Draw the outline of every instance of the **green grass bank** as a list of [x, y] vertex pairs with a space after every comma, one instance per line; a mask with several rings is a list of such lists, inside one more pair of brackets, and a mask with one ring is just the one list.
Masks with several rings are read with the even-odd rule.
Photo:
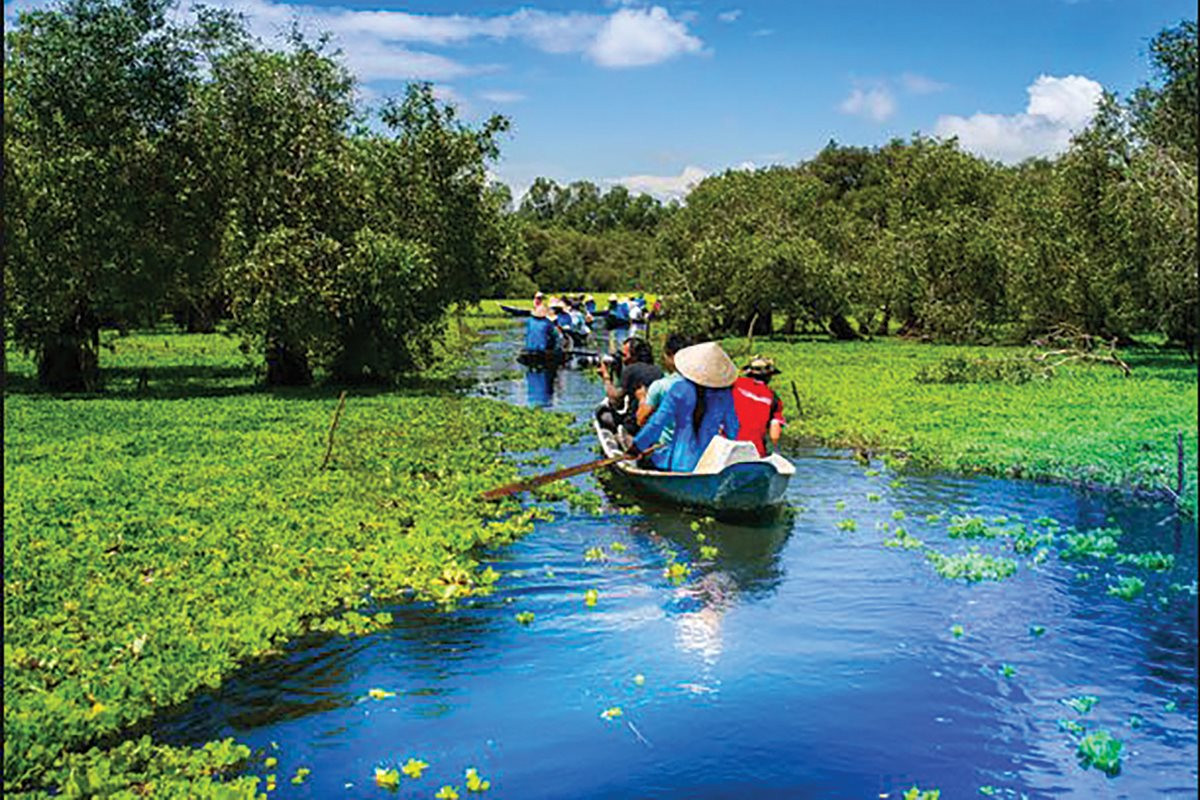
[[477, 549], [503, 543], [529, 530], [535, 512], [517, 512], [513, 501], [498, 506], [477, 500], [480, 492], [513, 479], [517, 469], [504, 455], [570, 439], [566, 418], [454, 394], [453, 360], [408, 386], [392, 391], [350, 389], [335, 433], [329, 468], [321, 469], [339, 393], [335, 387], [271, 392], [260, 387], [254, 364], [225, 336], [150, 332], [110, 340], [115, 350], [103, 353], [107, 390], [94, 396], [55, 397], [32, 390], [33, 364], [11, 351], [5, 404], [4, 591], [4, 795], [41, 794], [55, 788], [65, 797], [148, 793], [156, 797], [243, 797], [264, 790], [254, 777], [234, 777], [250, 753], [230, 740], [198, 750], [167, 748], [145, 739], [87, 750], [205, 686], [215, 686], [241, 664], [276, 652], [289, 639], [312, 632], [362, 632], [387, 623], [374, 602], [409, 597], [447, 602], [487, 589], [496, 575], [477, 568]]
[[[1197, 465], [1197, 365], [1180, 352], [1144, 346], [1120, 351], [1132, 371], [1128, 377], [1110, 364], [1072, 362], [1057, 368], [1051, 378], [1039, 378], [1030, 348], [933, 345], [889, 338], [867, 342], [793, 341], [757, 338], [752, 351], [773, 357], [783, 372], [771, 383], [785, 401], [789, 437], [901, 456], [911, 467], [1075, 483], [1167, 497], [1176, 487], [1177, 459], [1176, 434], [1183, 432], [1185, 463], [1184, 505], [1195, 518]], [[963, 362], [984, 359], [985, 364], [1018, 365], [1018, 375], [1028, 368], [1035, 374], [1020, 384], [1003, 380], [969, 380], [979, 375], [959, 375], [961, 383], [918, 382], [921, 371], [945, 376]], [[744, 364], [750, 343], [742, 337], [723, 340], [727, 351]]]

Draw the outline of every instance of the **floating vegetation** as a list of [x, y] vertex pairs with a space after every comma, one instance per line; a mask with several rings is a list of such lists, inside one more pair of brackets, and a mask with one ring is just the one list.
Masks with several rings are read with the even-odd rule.
[[994, 796], [998, 794], [1000, 790], [996, 787], [991, 785], [981, 785], [978, 790], [980, 794], [987, 796]]
[[623, 553], [627, 551], [627, 546], [621, 542], [615, 541], [609, 545], [609, 549], [614, 553]]
[[267, 791], [274, 791], [277, 787], [277, 778], [276, 774], [268, 774], [265, 778]]
[[1006, 663], [1002, 663], [999, 669], [1001, 675], [1006, 678], [1010, 678], [1016, 675], [1017, 670], [1013, 665]]
[[1094, 767], [1112, 777], [1120, 772], [1120, 760], [1123, 744], [1106, 731], [1098, 730], [1082, 738], [1078, 744], [1077, 755], [1085, 768]]
[[869, 477], [875, 477], [881, 474], [879, 470], [875, 469], [869, 469], [864, 472], [864, 476]]
[[1035, 624], [1030, 626], [1029, 631], [1032, 636], [1036, 637], [1040, 637], [1046, 633], [1046, 628], [1041, 625]]
[[290, 780], [291, 783], [295, 785], [300, 785], [304, 783], [308, 775], [311, 774], [311, 770], [304, 767], [299, 767], [294, 775]]
[[606, 553], [601, 547], [593, 547], [584, 552], [584, 557], [585, 561], [601, 561], [606, 559]]
[[925, 515], [925, 521], [929, 523], [934, 523], [939, 522], [942, 518], [942, 513], [929, 513]]
[[915, 549], [923, 546], [923, 541], [908, 534], [904, 528], [899, 526], [895, 528], [892, 538], [884, 540], [883, 545], [887, 547], [907, 549], [905, 550]]
[[960, 638], [965, 634], [964, 627], [960, 624], [955, 624], [950, 628], [952, 635], [956, 638]]
[[839, 500], [835, 502], [835, 510], [840, 511], [846, 509], [846, 502], [843, 500]]
[[907, 515], [903, 510], [897, 509], [892, 512], [891, 516], [893, 520], [901, 521], [905, 519]]
[[991, 527], [979, 516], [967, 517], [953, 516], [947, 529], [948, 535], [952, 538], [964, 538], [968, 539], [985, 538], [993, 538], [1006, 534], [1003, 529]]
[[466, 787], [469, 792], [475, 792], [479, 793], [486, 792], [491, 786], [490, 781], [483, 779], [479, 776], [477, 768], [473, 767], [468, 767], [465, 772]]
[[1174, 567], [1175, 558], [1173, 554], [1166, 554], [1159, 551], [1152, 551], [1138, 554], [1119, 553], [1116, 557], [1117, 562], [1123, 564], [1132, 564], [1143, 569], [1161, 572], [1168, 571]]
[[674, 583], [678, 584], [685, 580], [691, 573], [691, 567], [687, 563], [681, 562], [671, 562], [663, 571], [663, 575]]
[[1078, 713], [1082, 715], [1086, 714], [1095, 706], [1098, 701], [1097, 696], [1087, 695], [1082, 695], [1073, 697], [1061, 699], [1060, 702], [1072, 708]]
[[529, 625], [534, 621], [536, 616], [534, 612], [528, 611], [523, 611], [514, 615], [515, 620], [522, 625]]
[[1025, 554], [1032, 552], [1043, 545], [1051, 545], [1055, 539], [1053, 530], [1038, 531], [1027, 529], [1021, 525], [1012, 539], [1012, 546], [1015, 552]]
[[710, 561], [716, 558], [719, 553], [719, 548], [711, 545], [704, 545], [700, 547], [699, 554], [701, 559], [704, 560]]
[[840, 530], [850, 532], [857, 530], [857, 522], [853, 519], [845, 519], [836, 523], [836, 527]]
[[586, 590], [584, 597], [584, 602], [589, 607], [593, 607], [596, 605], [599, 595], [598, 591], [593, 588]]
[[422, 760], [413, 758], [409, 758], [406, 763], [401, 766], [401, 770], [404, 774], [413, 779], [418, 779], [422, 777], [423, 771], [429, 767], [428, 763]]
[[872, 492], [866, 494], [866, 498], [868, 502], [878, 502], [882, 499], [880, 495], [876, 493]]
[[399, 773], [396, 769], [387, 769], [376, 767], [374, 773], [374, 779], [376, 784], [384, 788], [393, 789], [398, 787], [400, 778]]
[[438, 800], [459, 800], [459, 794], [456, 788], [450, 785], [443, 785], [434, 796]]
[[1067, 559], [1080, 559], [1089, 557], [1098, 558], [1107, 558], [1117, 553], [1118, 549], [1117, 537], [1121, 536], [1121, 531], [1116, 528], [1101, 528], [1093, 531], [1081, 533], [1070, 533], [1065, 535], [1066, 548], [1060, 551], [1060, 558]]
[[1109, 586], [1107, 592], [1109, 595], [1119, 597], [1127, 601], [1132, 600], [1144, 592], [1145, 584], [1143, 580], [1135, 576], [1127, 576], [1121, 578], [1117, 585]]
[[396, 696], [396, 692], [383, 690], [378, 688], [373, 688], [368, 690], [368, 696], [375, 700], [379, 700]]
[[905, 791], [903, 795], [903, 800], [939, 800], [940, 796], [940, 790], [933, 789], [927, 790], [923, 790], [914, 784], [911, 788]]
[[949, 579], [963, 579], [969, 582], [977, 582], [985, 580], [1002, 580], [1014, 574], [1017, 568], [1016, 562], [1011, 559], [982, 554], [977, 547], [972, 547], [966, 553], [947, 555], [931, 550], [926, 551], [926, 558], [933, 564], [934, 568], [941, 577]]
[[275, 767], [278, 763], [278, 759], [272, 756], [265, 759], [263, 764], [265, 769], [270, 769]]
[[1164, 710], [1167, 712], [1175, 712], [1178, 707], [1176, 701], [1169, 701], [1164, 704]]
[[1086, 729], [1080, 724], [1072, 720], [1060, 719], [1057, 722], [1059, 729], [1065, 732], [1077, 735], [1084, 733]]
[[623, 709], [619, 706], [615, 706], [604, 710], [600, 713], [600, 717], [606, 720], [612, 720], [617, 718], [623, 716]]
[[640, 686], [644, 686], [646, 679], [644, 675], [640, 673], [633, 676], [633, 681], [635, 685]]

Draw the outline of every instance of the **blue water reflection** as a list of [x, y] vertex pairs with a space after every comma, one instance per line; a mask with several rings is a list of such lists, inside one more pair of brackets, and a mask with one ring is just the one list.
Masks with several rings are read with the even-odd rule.
[[[430, 797], [444, 783], [464, 788], [463, 770], [474, 766], [493, 783], [490, 796], [524, 798], [897, 798], [912, 784], [941, 789], [943, 798], [978, 797], [980, 786], [996, 786], [1001, 797], [1196, 797], [1196, 528], [1173, 518], [1169, 510], [1033, 483], [945, 476], [872, 475], [842, 453], [809, 447], [793, 453], [797, 466], [785, 515], [753, 526], [712, 522], [651, 505], [627, 514], [629, 499], [616, 496], [599, 516], [568, 512], [488, 559], [503, 576], [496, 594], [446, 614], [418, 605], [398, 606], [392, 629], [364, 638], [317, 637], [298, 643], [286, 656], [240, 671], [220, 689], [155, 722], [158, 734], [172, 741], [196, 743], [231, 734], [278, 759], [279, 795], [291, 797], [382, 797], [373, 772], [418, 756], [432, 765], [421, 780], [401, 779], [401, 795]], [[1146, 593], [1130, 603], [1106, 593], [1118, 575], [1132, 572], [1111, 562], [1023, 561], [1015, 576], [1002, 582], [968, 585], [939, 578], [920, 553], [881, 546], [897, 525], [944, 553], [965, 549], [945, 531], [951, 514], [1031, 521], [1043, 515], [1080, 528], [1119, 524], [1127, 551], [1163, 550], [1177, 556], [1170, 573], [1145, 573]], [[531, 391], [528, 376], [494, 378], [479, 390], [516, 402], [568, 410], [586, 419], [600, 385], [582, 372], [561, 370], [546, 393]], [[1114, 779], [1081, 767], [1060, 718], [1107, 730], [1125, 742], [1122, 773]], [[512, 340], [489, 344], [492, 360], [477, 377], [511, 374]], [[554, 454], [564, 465], [595, 457], [587, 440]], [[1060, 701], [1084, 693], [1100, 699], [1083, 717]], [[692, 574], [678, 584], [663, 575], [671, 560], [690, 564]], [[301, 765], [313, 771], [302, 787], [284, 781]], [[373, 701], [370, 688], [395, 691], [397, 696]], [[513, 618], [525, 610], [536, 615], [527, 627]], [[589, 588], [599, 593], [595, 608], [583, 602]], [[855, 519], [855, 530], [838, 530], [844, 519]], [[597, 547], [604, 559], [584, 557]]]

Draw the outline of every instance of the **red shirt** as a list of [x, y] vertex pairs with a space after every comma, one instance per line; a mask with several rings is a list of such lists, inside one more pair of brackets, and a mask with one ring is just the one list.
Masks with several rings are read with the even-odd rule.
[[776, 420], [783, 424], [782, 402], [769, 386], [761, 381], [745, 376], [737, 377], [732, 389], [735, 410], [739, 423], [737, 439], [754, 442], [760, 456], [766, 456], [765, 440], [767, 436], [769, 421]]

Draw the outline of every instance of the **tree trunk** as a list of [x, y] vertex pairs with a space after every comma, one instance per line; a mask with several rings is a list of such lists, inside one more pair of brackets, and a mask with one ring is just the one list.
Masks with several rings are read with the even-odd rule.
[[312, 384], [312, 374], [306, 353], [289, 347], [285, 342], [269, 341], [266, 355], [267, 365], [267, 384], [271, 386], [306, 386]]
[[829, 332], [836, 340], [843, 341], [856, 340], [861, 338], [842, 314], [835, 314], [831, 316], [829, 324]]
[[889, 328], [891, 319], [891, 312], [889, 306], [884, 306], [882, 319], [876, 331], [876, 336], [887, 336], [889, 332]]
[[99, 332], [69, 331], [52, 336], [42, 344], [38, 360], [38, 377], [39, 385], [51, 391], [60, 392], [80, 392], [97, 390], [100, 386], [97, 350], [93, 345], [97, 342]]
[[794, 335], [796, 330], [796, 317], [792, 314], [787, 315], [781, 332], [785, 335], [790, 336]]

